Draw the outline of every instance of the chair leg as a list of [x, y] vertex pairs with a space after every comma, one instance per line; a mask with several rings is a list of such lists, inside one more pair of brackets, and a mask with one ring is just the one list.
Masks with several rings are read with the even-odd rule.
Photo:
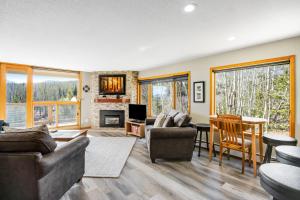
[[245, 152], [243, 149], [242, 156], [242, 174], [244, 174], [245, 162]]
[[223, 165], [222, 164], [223, 148], [223, 147], [221, 143], [220, 144], [220, 148], [219, 161], [219, 166]]
[[206, 130], [206, 140], [207, 150], [209, 150], [209, 145], [208, 136], [208, 132]]
[[199, 158], [200, 156], [201, 149], [202, 139], [202, 130], [200, 130], [200, 134], [199, 143], [198, 156]]
[[[209, 150], [209, 140], [208, 133], [206, 130], [206, 140], [207, 146], [207, 150]], [[215, 146], [213, 142], [213, 149], [214, 157], [216, 157], [216, 155]]]
[[216, 157], [215, 144], [213, 144], [213, 149], [214, 157]]
[[248, 150], [248, 157], [249, 167], [251, 167], [251, 163], [252, 159], [251, 161], [252, 157], [252, 150], [251, 145]]
[[197, 141], [198, 133], [198, 129], [197, 132], [194, 142], [194, 149], [195, 149]]
[[155, 158], [151, 158], [151, 162], [154, 163], [155, 163]]
[[227, 159], [230, 160], [230, 150], [231, 149], [227, 148]]
[[272, 150], [272, 146], [268, 144], [266, 150], [263, 162], [263, 164], [268, 163], [270, 162], [270, 158], [268, 157], [271, 157]]
[[271, 162], [272, 150], [272, 145], [270, 145], [270, 146], [267, 159], [267, 163], [270, 163]]

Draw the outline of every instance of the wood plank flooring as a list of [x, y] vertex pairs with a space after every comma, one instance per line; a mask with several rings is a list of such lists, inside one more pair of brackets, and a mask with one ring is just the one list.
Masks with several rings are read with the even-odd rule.
[[[218, 164], [218, 157], [214, 158], [212, 162], [208, 162], [208, 152], [202, 149], [200, 159], [197, 155], [197, 148], [195, 149], [192, 161], [188, 162], [169, 161], [157, 160], [156, 164], [151, 163], [144, 139], [138, 139], [119, 178], [83, 178], [81, 182], [73, 186], [60, 200], [174, 200], [225, 199], [235, 199], [239, 200], [244, 199], [253, 199], [257, 200], [262, 199], [272, 199], [261, 187], [259, 183], [259, 177], [254, 178], [252, 168], [246, 166], [245, 175], [241, 175], [241, 160], [234, 158], [228, 160], [224, 157], [222, 168]], [[125, 132], [120, 130], [110, 131], [89, 130], [88, 134], [92, 136], [125, 136]]]

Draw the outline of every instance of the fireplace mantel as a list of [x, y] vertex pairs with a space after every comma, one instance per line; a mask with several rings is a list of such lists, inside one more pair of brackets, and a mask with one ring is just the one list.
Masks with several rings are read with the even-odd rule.
[[130, 103], [130, 98], [118, 98], [120, 99], [114, 98], [97, 98], [93, 101], [96, 103]]

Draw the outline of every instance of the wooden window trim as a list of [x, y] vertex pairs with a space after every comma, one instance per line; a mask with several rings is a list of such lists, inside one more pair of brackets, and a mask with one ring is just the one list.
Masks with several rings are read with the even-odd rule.
[[210, 69], [210, 115], [217, 114], [215, 113], [216, 107], [215, 98], [216, 90], [215, 85], [216, 87], [215, 72], [216, 72], [224, 70], [241, 68], [250, 67], [257, 65], [267, 64], [280, 62], [289, 61], [290, 63], [290, 124], [289, 122], [290, 128], [290, 135], [291, 137], [295, 137], [295, 119], [296, 115], [295, 110], [295, 102], [296, 98], [295, 83], [296, 76], [295, 71], [295, 55], [292, 55], [288, 56], [274, 58], [247, 62], [246, 62], [222, 66], [212, 67]]
[[[150, 81], [158, 79], [170, 78], [178, 76], [182, 76], [187, 75], [188, 79], [188, 112], [190, 115], [191, 101], [191, 78], [190, 71], [185, 71], [187, 72], [180, 72], [176, 73], [159, 75], [155, 76], [146, 77], [138, 78], [138, 86], [137, 103], [141, 103], [141, 85], [140, 81]], [[152, 84], [148, 84], [148, 115], [151, 116], [152, 116]], [[173, 97], [172, 108], [175, 109], [176, 109], [176, 85], [177, 84], [173, 83]]]

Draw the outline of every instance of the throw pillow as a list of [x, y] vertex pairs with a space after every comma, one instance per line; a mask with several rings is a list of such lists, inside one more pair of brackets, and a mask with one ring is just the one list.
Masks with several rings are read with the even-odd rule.
[[174, 121], [173, 117], [169, 116], [167, 116], [162, 126], [163, 127], [173, 127], [174, 125]]
[[47, 134], [49, 134], [49, 130], [47, 126], [48, 125], [43, 125], [39, 126], [30, 128], [13, 128], [5, 126], [3, 128], [6, 134], [7, 133], [22, 133], [30, 131], [41, 131]]
[[153, 127], [162, 127], [163, 124], [166, 118], [166, 115], [164, 113], [160, 113], [157, 117], [154, 123]]
[[187, 126], [191, 119], [188, 115], [189, 114], [185, 114], [180, 112], [180, 113], [177, 114], [174, 119], [174, 122], [177, 127], [182, 127]]
[[179, 112], [173, 109], [172, 108], [168, 114], [168, 116], [171, 116], [172, 118], [176, 118], [175, 117]]
[[45, 133], [46, 132], [38, 131], [29, 131], [25, 132], [22, 132], [22, 134], [20, 134], [21, 132], [16, 133], [4, 134], [0, 134], [0, 152], [39, 152], [43, 154], [45, 154], [53, 152], [57, 146], [56, 142], [53, 139], [50, 135]]

